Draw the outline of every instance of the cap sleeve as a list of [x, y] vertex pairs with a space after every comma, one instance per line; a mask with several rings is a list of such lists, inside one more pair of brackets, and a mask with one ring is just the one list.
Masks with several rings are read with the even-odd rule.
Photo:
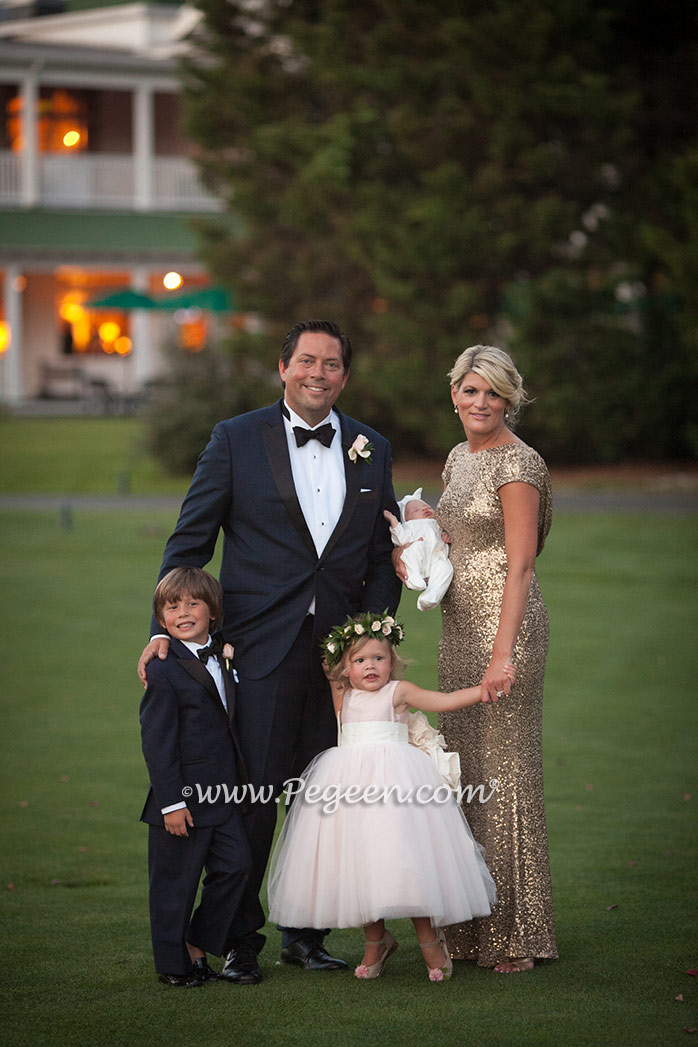
[[452, 448], [447, 457], [442, 473], [442, 477], [444, 488], [449, 484], [456, 459], [459, 453], [464, 446], [464, 443], [460, 443]]
[[524, 445], [510, 445], [510, 450], [498, 463], [495, 476], [495, 485], [497, 490], [510, 482], [523, 482], [535, 487], [540, 493], [538, 520], [538, 536], [537, 555], [541, 552], [550, 529], [552, 516], [552, 491], [548, 470], [543, 459], [534, 449]]

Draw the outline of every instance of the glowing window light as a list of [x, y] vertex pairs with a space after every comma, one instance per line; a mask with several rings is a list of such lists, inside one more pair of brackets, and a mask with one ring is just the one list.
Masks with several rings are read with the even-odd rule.
[[116, 339], [114, 343], [114, 349], [117, 354], [121, 356], [126, 356], [132, 351], [132, 340], [126, 336], [121, 336]]
[[10, 346], [11, 340], [11, 334], [9, 326], [5, 321], [0, 321], [0, 355], [4, 354]]
[[59, 314], [62, 319], [69, 323], [74, 323], [79, 321], [85, 316], [85, 310], [81, 305], [73, 301], [65, 301], [60, 307]]
[[175, 271], [171, 271], [166, 274], [163, 279], [163, 284], [167, 290], [173, 290], [181, 286], [183, 281], [181, 275]]
[[178, 342], [181, 348], [190, 352], [200, 352], [206, 344], [207, 332], [207, 322], [200, 311], [192, 310], [187, 312], [187, 319], [179, 322], [178, 333]]
[[98, 334], [103, 343], [114, 343], [121, 333], [121, 328], [119, 324], [114, 321], [104, 321], [98, 328]]
[[82, 314], [71, 321], [71, 327], [74, 349], [78, 352], [85, 352], [89, 346], [92, 335], [92, 327], [88, 315], [82, 310]]
[[[38, 127], [39, 147], [41, 152], [60, 152], [66, 149], [82, 151], [87, 148], [88, 138], [87, 110], [84, 99], [66, 90], [57, 89], [50, 92], [43, 89], [36, 105]], [[9, 100], [5, 107], [6, 128], [12, 152], [24, 151], [25, 146], [23, 98], [19, 94]]]

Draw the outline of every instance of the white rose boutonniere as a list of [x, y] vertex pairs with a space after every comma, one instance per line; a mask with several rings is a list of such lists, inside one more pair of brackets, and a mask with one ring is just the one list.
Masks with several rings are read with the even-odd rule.
[[360, 433], [356, 438], [352, 445], [348, 451], [348, 455], [351, 461], [356, 463], [360, 458], [370, 464], [372, 460], [371, 457], [373, 446], [365, 436]]

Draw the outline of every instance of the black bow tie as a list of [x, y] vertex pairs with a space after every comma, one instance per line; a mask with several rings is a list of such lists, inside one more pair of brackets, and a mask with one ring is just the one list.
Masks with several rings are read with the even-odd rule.
[[197, 656], [204, 665], [206, 665], [209, 658], [222, 654], [223, 645], [221, 640], [215, 637], [208, 646], [200, 649], [196, 652]]
[[292, 428], [295, 435], [297, 447], [302, 447], [313, 439], [317, 439], [326, 447], [330, 447], [335, 431], [331, 424], [328, 423], [315, 429], [308, 429], [298, 426]]
[[[312, 439], [317, 439], [326, 447], [330, 447], [335, 431], [330, 423], [327, 423], [313, 430], [298, 426], [293, 427], [297, 447], [303, 447]], [[290, 421], [290, 414], [285, 403], [282, 402], [281, 409], [284, 416]]]

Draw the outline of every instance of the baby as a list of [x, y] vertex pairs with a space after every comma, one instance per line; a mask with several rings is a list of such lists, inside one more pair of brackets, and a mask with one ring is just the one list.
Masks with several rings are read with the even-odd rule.
[[407, 571], [407, 587], [421, 592], [417, 602], [418, 609], [423, 611], [437, 607], [453, 579], [453, 567], [449, 560], [448, 548], [442, 537], [442, 530], [437, 521], [432, 507], [421, 498], [422, 492], [421, 486], [411, 495], [406, 496], [398, 502], [401, 514], [401, 522], [389, 511], [384, 511], [384, 517], [389, 521], [392, 540], [395, 546], [409, 545], [403, 551], [401, 557]]

